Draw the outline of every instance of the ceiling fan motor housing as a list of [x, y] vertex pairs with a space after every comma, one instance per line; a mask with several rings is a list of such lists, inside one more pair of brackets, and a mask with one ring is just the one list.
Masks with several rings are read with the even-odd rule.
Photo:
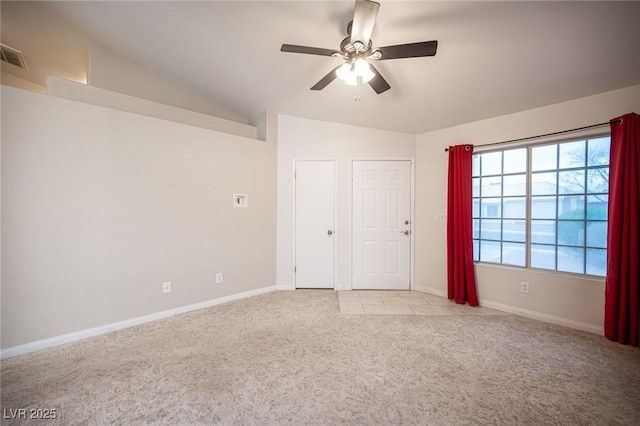
[[372, 49], [372, 43], [371, 39], [367, 45], [359, 41], [351, 43], [350, 37], [346, 37], [340, 44], [340, 49], [342, 54], [341, 57], [350, 62], [353, 62], [358, 59], [363, 59], [367, 60], [374, 59], [379, 59], [382, 57], [382, 53], [376, 49]]

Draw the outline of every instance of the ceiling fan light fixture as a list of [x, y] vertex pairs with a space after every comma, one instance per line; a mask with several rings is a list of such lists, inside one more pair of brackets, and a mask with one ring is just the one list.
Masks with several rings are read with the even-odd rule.
[[336, 72], [337, 77], [345, 83], [345, 84], [354, 86], [358, 85], [359, 81], [363, 84], [368, 82], [376, 75], [371, 69], [368, 63], [363, 59], [358, 59], [354, 62], [349, 62], [344, 64], [337, 69]]
[[345, 63], [336, 70], [336, 74], [338, 78], [348, 85], [352, 85], [353, 86], [357, 85], [357, 77], [354, 71], [351, 63]]
[[354, 65], [354, 71], [356, 75], [362, 78], [363, 83], [369, 82], [375, 75], [371, 68], [366, 60], [362, 59], [357, 59]]

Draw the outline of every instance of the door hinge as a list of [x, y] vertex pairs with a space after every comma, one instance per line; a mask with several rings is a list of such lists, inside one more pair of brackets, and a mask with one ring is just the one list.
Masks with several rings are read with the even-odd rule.
[[298, 272], [297, 271], [297, 267], [294, 266], [294, 273]]

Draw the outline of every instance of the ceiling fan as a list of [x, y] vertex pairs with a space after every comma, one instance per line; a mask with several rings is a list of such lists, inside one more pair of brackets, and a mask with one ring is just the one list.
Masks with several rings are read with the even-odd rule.
[[342, 58], [345, 62], [332, 70], [312, 87], [311, 90], [321, 90], [338, 77], [347, 84], [354, 85], [368, 83], [378, 95], [391, 88], [390, 86], [371, 62], [373, 61], [417, 57], [435, 56], [438, 44], [437, 40], [380, 47], [373, 47], [371, 37], [376, 20], [380, 4], [369, 0], [356, 0], [353, 19], [347, 27], [348, 36], [341, 42], [339, 51], [328, 49], [288, 44], [283, 44], [280, 50], [284, 52], [299, 53]]

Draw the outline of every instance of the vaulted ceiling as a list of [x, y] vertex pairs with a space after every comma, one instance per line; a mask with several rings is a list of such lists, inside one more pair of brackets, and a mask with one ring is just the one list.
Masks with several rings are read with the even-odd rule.
[[350, 87], [337, 80], [321, 91], [309, 91], [310, 87], [341, 62], [336, 58], [280, 52], [280, 45], [287, 43], [337, 49], [353, 16], [354, 1], [326, 1], [70, 2], [49, 2], [45, 6], [62, 16], [89, 39], [146, 68], [165, 76], [245, 117], [251, 118], [268, 109], [278, 113], [402, 132], [418, 133], [534, 108], [633, 85], [640, 84], [640, 2], [470, 2], [398, 1], [383, 0], [371, 40], [378, 46], [437, 39], [439, 43], [436, 57], [381, 61], [375, 65], [391, 85], [391, 90], [377, 96], [369, 86]]

